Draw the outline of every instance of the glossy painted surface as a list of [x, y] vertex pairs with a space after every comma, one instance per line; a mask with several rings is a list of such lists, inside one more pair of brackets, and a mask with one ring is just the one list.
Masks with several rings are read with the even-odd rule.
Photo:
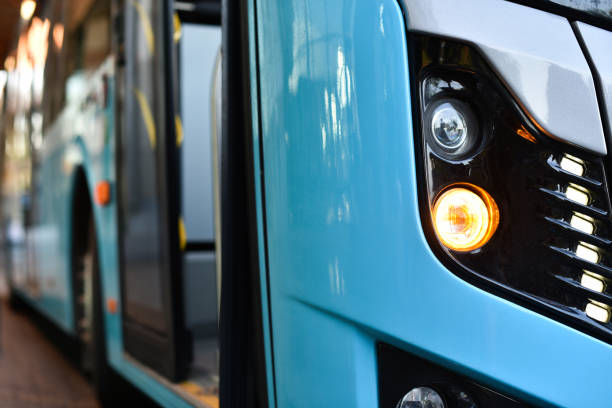
[[[93, 102], [101, 100], [102, 75], [112, 75], [113, 60], [109, 58], [95, 73], [91, 73], [88, 82], [78, 73], [70, 80], [77, 91], [73, 93], [65, 109], [46, 133], [43, 142], [35, 154], [40, 166], [34, 173], [32, 183], [34, 193], [29, 200], [36, 200], [31, 223], [27, 233], [27, 272], [13, 269], [12, 274], [29, 274], [24, 286], [17, 283], [17, 290], [39, 310], [69, 332], [75, 332], [75, 326], [72, 299], [71, 265], [73, 200], [77, 169], [84, 171], [91, 196], [95, 182], [106, 178], [112, 182], [108, 174], [114, 161], [105, 160], [113, 149], [112, 105]], [[101, 259], [103, 269], [107, 259]], [[96, 218], [100, 216], [100, 211], [95, 211]]]
[[436, 259], [424, 238], [417, 202], [417, 184], [409, 89], [406, 30], [401, 9], [394, 0], [359, 1], [355, 0], [257, 0], [260, 111], [268, 246], [272, 328], [277, 402], [279, 407], [345, 406], [372, 407], [377, 405], [376, 340], [382, 340], [431, 359], [529, 401], [562, 406], [601, 406], [609, 401], [609, 368], [612, 363], [611, 346], [476, 288], [457, 278]]
[[603, 96], [607, 115], [608, 123], [612, 124], [612, 54], [611, 50], [612, 42], [612, 32], [604, 30], [600, 28], [577, 22], [576, 24], [583, 38], [593, 63], [601, 81], [601, 92]]
[[459, 8], [453, 0], [402, 0], [406, 11], [410, 30], [450, 37], [470, 42], [477, 45], [526, 110], [544, 130], [554, 137], [600, 154], [606, 154], [606, 146], [601, 123], [594, 86], [590, 70], [569, 23], [565, 18], [502, 0], [474, 0], [462, 1]]
[[[34, 233], [29, 236], [30, 247], [34, 249], [36, 256], [30, 255], [33, 271], [40, 275], [41, 289], [40, 294], [35, 295], [29, 290], [18, 289], [32, 305], [70, 333], [75, 331], [71, 300], [70, 269], [72, 194], [75, 187], [74, 175], [78, 166], [84, 170], [91, 198], [96, 181], [107, 180], [111, 185], [111, 203], [103, 207], [93, 205], [94, 211], [104, 298], [121, 299], [117, 245], [117, 224], [115, 160], [114, 110], [113, 61], [108, 60], [95, 76], [90, 77], [88, 89], [93, 92], [100, 86], [102, 72], [109, 75], [109, 98], [106, 107], [96, 104], [83, 104], [79, 100], [67, 110], [46, 136], [41, 153], [42, 170], [38, 173], [43, 212], [39, 224], [33, 228]], [[144, 370], [127, 359], [123, 349], [121, 323], [121, 302], [115, 314], [105, 313], [105, 323], [107, 342], [107, 352], [110, 364], [123, 376], [164, 406], [183, 407], [191, 406], [169, 388], [156, 380]], [[44, 283], [53, 281], [55, 286], [48, 288]]]
[[[265, 241], [263, 224], [265, 219], [264, 215], [262, 175], [263, 165], [260, 160], [260, 153], [261, 135], [259, 126], [260, 122], [260, 115], [258, 69], [258, 51], [256, 38], [258, 34], [256, 20], [257, 9], [254, 0], [248, 0], [247, 5], [247, 15], [249, 50], [249, 68], [251, 92], [251, 116], [253, 125], [253, 167], [255, 203], [256, 207], [255, 211], [257, 226], [258, 255], [259, 263], [261, 295], [262, 326], [265, 364], [266, 368], [266, 379], [268, 402], [270, 407], [277, 407], [275, 388], [272, 336], [269, 304], [270, 296], [268, 285]], [[219, 83], [219, 90], [222, 84]]]

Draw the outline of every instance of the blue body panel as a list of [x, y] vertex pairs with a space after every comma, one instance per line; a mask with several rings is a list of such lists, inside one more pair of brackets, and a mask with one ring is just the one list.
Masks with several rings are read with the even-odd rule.
[[268, 281], [266, 274], [266, 262], [265, 231], [263, 227], [264, 219], [264, 210], [262, 197], [263, 193], [262, 178], [262, 164], [260, 160], [259, 147], [261, 142], [260, 128], [256, 125], [260, 122], [259, 92], [258, 83], [256, 74], [258, 67], [256, 40], [257, 33], [256, 28], [256, 12], [254, 0], [248, 0], [247, 5], [247, 11], [249, 31], [249, 68], [252, 73], [250, 82], [252, 123], [255, 124], [252, 129], [253, 145], [253, 162], [254, 192], [255, 196], [257, 231], [259, 269], [261, 274], [260, 278], [263, 341], [266, 370], [266, 380], [268, 400], [270, 408], [276, 406], [274, 370], [270, 320]]
[[[104, 112], [108, 125], [104, 133], [105, 137], [104, 148], [99, 154], [89, 156], [89, 152], [98, 150], [84, 147], [84, 158], [83, 164], [90, 188], [91, 197], [93, 197], [93, 187], [97, 181], [106, 180], [111, 183], [111, 202], [105, 206], [93, 205], [100, 260], [103, 299], [117, 299], [118, 308], [116, 313], [110, 313], [104, 306], [107, 353], [107, 357], [111, 366], [125, 378], [163, 406], [168, 407], [188, 407], [192, 406], [170, 388], [159, 381], [148, 371], [128, 358], [123, 349], [121, 311], [121, 287], [119, 269], [117, 203], [115, 159], [116, 155], [116, 143], [114, 119], [115, 96], [111, 90], [109, 97], [108, 109]], [[89, 139], [98, 132], [94, 131], [88, 135]], [[111, 83], [110, 90], [116, 89]]]
[[[540, 404], [570, 407], [606, 405], [608, 399], [612, 353], [610, 345], [467, 284], [447, 270], [432, 253], [424, 237], [418, 208], [416, 167], [410, 100], [406, 30], [401, 9], [395, 0], [298, 0], [250, 0], [249, 5], [251, 90], [253, 97], [254, 136], [255, 184], [264, 320], [270, 406], [289, 407], [376, 407], [378, 383], [375, 342], [384, 341], [425, 357], [500, 389]], [[83, 167], [91, 193], [96, 182], [106, 178], [113, 187], [111, 205], [94, 208], [102, 274], [103, 298], [121, 299], [119, 271], [115, 160], [114, 86], [109, 86], [111, 99], [104, 109], [91, 106], [83, 111], [69, 111], [66, 122], [59, 121], [46, 136], [41, 170], [37, 180], [44, 210], [28, 239], [30, 262], [38, 277], [38, 290], [18, 288], [31, 303], [70, 333], [75, 332], [70, 279], [71, 205], [76, 167]], [[164, 406], [189, 406], [185, 400], [125, 356], [122, 342], [121, 303], [116, 314], [105, 313], [108, 357], [113, 368]]]
[[538, 404], [570, 407], [603, 406], [610, 401], [612, 346], [477, 288], [456, 277], [437, 260], [425, 239], [419, 215], [409, 83], [406, 29], [401, 9], [395, 1], [256, 0], [258, 71], [251, 66], [252, 81], [259, 80], [261, 132], [265, 188], [256, 190], [264, 204], [267, 233], [272, 339], [278, 407], [342, 406], [369, 407], [377, 405], [376, 341], [380, 340], [418, 354], [504, 391]]
[[[94, 90], [101, 85], [102, 74], [112, 72], [112, 60], [107, 60], [97, 72], [87, 74], [87, 87], [79, 98], [68, 105], [45, 134], [44, 143], [37, 155], [40, 166], [33, 175], [32, 188], [36, 193], [38, 213], [35, 220], [28, 229], [24, 255], [27, 260], [27, 268], [15, 268], [11, 271], [15, 290], [27, 301], [69, 333], [76, 334], [72, 299], [72, 286], [71, 267], [73, 204], [77, 172], [80, 168], [85, 175], [91, 198], [95, 182], [105, 179], [114, 182], [114, 104], [113, 95], [110, 91], [108, 102], [105, 107], [98, 104], [84, 103], [86, 93]], [[100, 227], [104, 213], [115, 212], [114, 205], [102, 210], [94, 205], [94, 215], [96, 227]], [[105, 271], [111, 261], [101, 250], [101, 268]], [[116, 228], [116, 224], [103, 225], [105, 229]], [[99, 242], [103, 239], [102, 232], [98, 229], [97, 234]], [[28, 279], [19, 278], [24, 274], [28, 275]]]
[[[36, 275], [39, 289], [35, 292], [26, 285], [13, 287], [30, 304], [70, 334], [76, 334], [72, 301], [71, 265], [72, 203], [76, 181], [75, 177], [78, 167], [84, 170], [92, 203], [95, 185], [98, 181], [107, 180], [111, 185], [111, 202], [105, 206], [93, 205], [94, 216], [100, 259], [103, 300], [111, 298], [118, 301], [118, 310], [113, 315], [104, 307], [108, 360], [115, 370], [163, 406], [172, 407], [190, 407], [189, 403], [148, 371], [126, 357], [123, 349], [121, 315], [121, 295], [119, 270], [117, 204], [115, 158], [116, 148], [114, 115], [115, 101], [112, 67], [113, 60], [108, 60], [96, 75], [88, 78], [88, 84], [93, 89], [100, 85], [102, 72], [109, 77], [108, 101], [105, 107], [90, 104], [83, 109], [79, 100], [73, 107], [69, 106], [45, 136], [45, 143], [40, 160], [42, 166], [36, 174], [42, 212], [39, 220], [28, 233], [27, 243], [30, 271]], [[20, 270], [12, 270], [13, 275], [25, 272]]]

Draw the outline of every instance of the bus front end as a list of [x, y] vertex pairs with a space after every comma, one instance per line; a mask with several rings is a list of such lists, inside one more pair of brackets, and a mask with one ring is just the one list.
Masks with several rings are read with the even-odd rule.
[[273, 395], [278, 406], [431, 407], [607, 406], [609, 401], [612, 331], [612, 224], [610, 203], [612, 80], [610, 2], [543, 1], [539, 2], [415, 0], [341, 1], [336, 2], [255, 0], [251, 3], [255, 62], [251, 64], [251, 83], [259, 108], [253, 128], [262, 175], [256, 190], [262, 203], [260, 225], [265, 225], [265, 242], [260, 240], [261, 270], [268, 282], [270, 358]]

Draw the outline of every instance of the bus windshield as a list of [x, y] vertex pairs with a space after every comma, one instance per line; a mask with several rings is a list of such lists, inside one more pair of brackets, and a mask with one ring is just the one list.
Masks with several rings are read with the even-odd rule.
[[592, 17], [606, 18], [610, 22], [612, 22], [612, 0], [544, 0], [547, 2], [553, 3], [570, 8], [574, 10]]

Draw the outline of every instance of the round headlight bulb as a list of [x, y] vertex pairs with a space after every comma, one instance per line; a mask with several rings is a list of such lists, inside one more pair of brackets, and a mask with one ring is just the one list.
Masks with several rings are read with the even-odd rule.
[[468, 126], [467, 121], [463, 113], [453, 104], [449, 102], [445, 102], [436, 106], [432, 115], [431, 125], [431, 129], [435, 142], [444, 149], [451, 150], [458, 149], [465, 144], [468, 137]]
[[450, 249], [463, 252], [478, 249], [487, 243], [495, 232], [499, 222], [499, 210], [493, 198], [482, 188], [469, 184], [461, 184], [450, 187], [436, 198], [432, 211], [433, 221], [436, 234], [442, 243]]
[[432, 388], [420, 386], [422, 387], [416, 387], [410, 390], [402, 399], [398, 404], [396, 408], [445, 408], [445, 404], [440, 394]]

